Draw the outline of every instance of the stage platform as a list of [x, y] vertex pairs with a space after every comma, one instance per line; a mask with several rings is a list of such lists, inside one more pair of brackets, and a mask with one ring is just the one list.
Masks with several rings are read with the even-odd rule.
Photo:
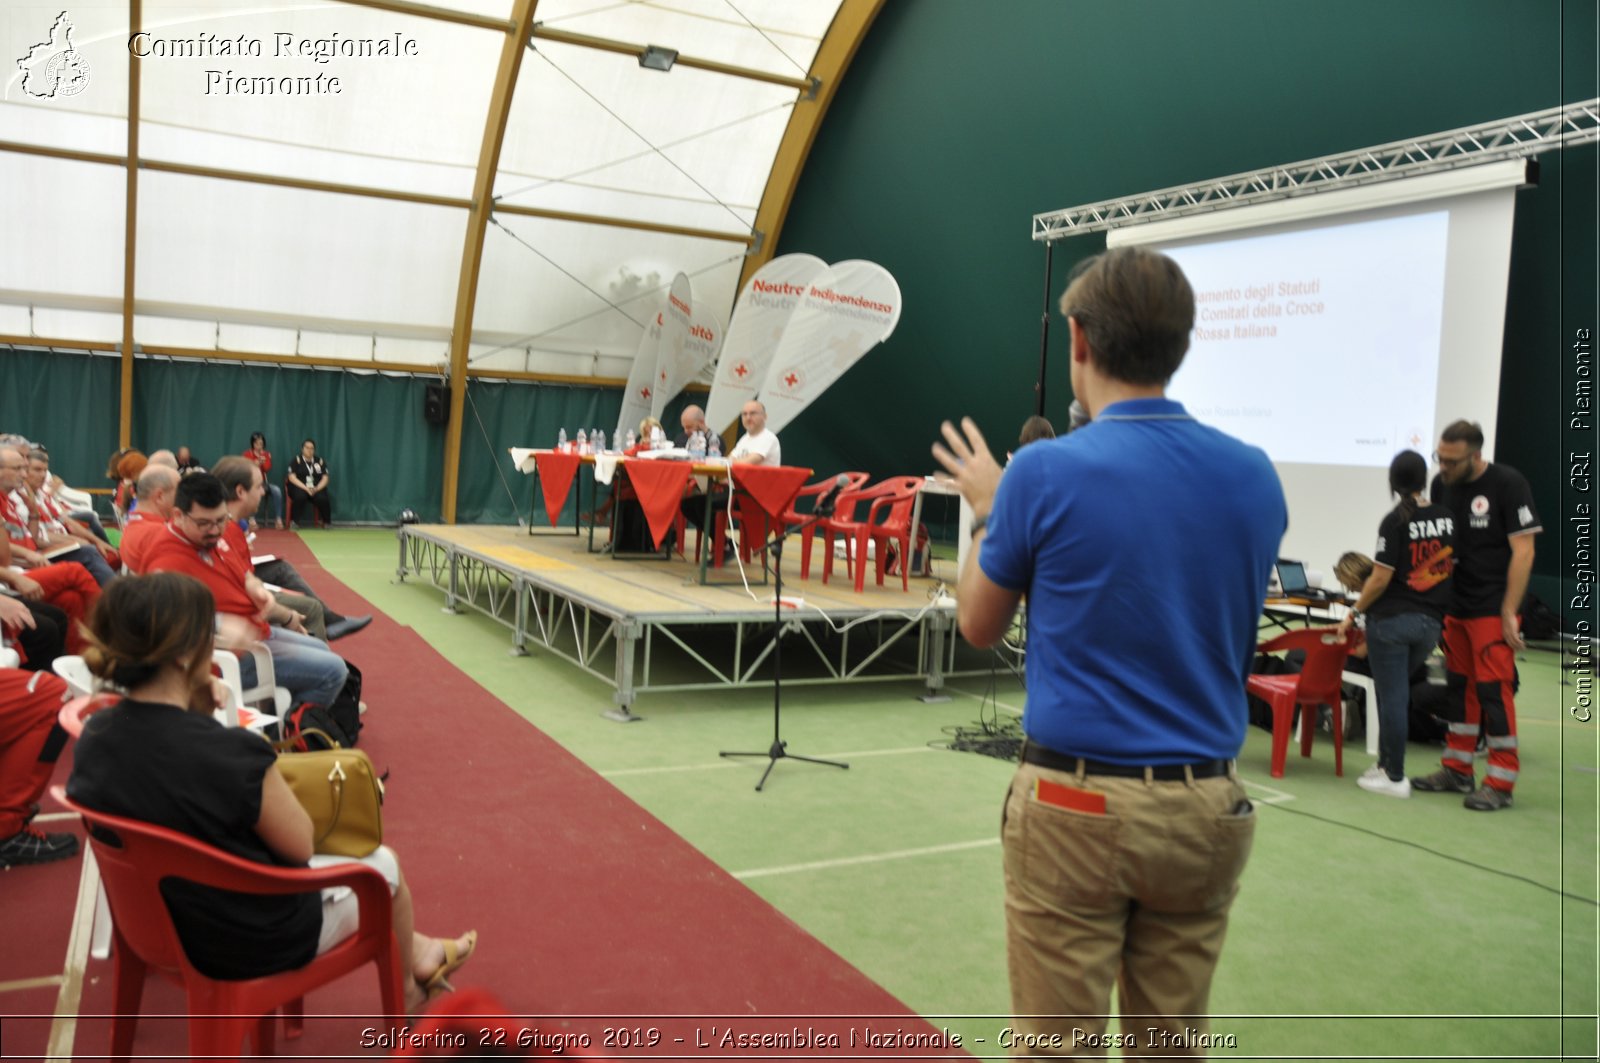
[[[713, 573], [721, 583], [697, 584], [697, 566], [678, 557], [621, 559], [590, 551], [588, 538], [566, 530], [487, 526], [401, 525], [397, 579], [422, 578], [444, 592], [446, 609], [474, 608], [511, 629], [512, 653], [544, 652], [560, 657], [613, 686], [615, 707], [606, 715], [628, 721], [640, 693], [767, 686], [772, 678], [773, 584], [762, 584], [761, 563], [746, 564], [747, 590], [734, 563]], [[841, 559], [828, 586], [821, 583], [821, 539], [814, 546], [810, 580], [799, 580], [798, 537], [790, 542], [784, 561], [784, 598], [785, 640], [783, 657], [784, 685], [922, 679], [927, 700], [942, 699], [944, 680], [951, 675], [988, 674], [996, 665], [992, 654], [970, 648], [957, 636], [953, 598], [936, 599], [937, 581], [913, 578], [907, 593], [896, 575], [877, 588], [870, 568], [864, 593], [857, 594]]]

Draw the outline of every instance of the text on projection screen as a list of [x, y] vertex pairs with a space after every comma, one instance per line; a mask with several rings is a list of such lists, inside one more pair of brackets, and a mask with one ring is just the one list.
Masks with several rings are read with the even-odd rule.
[[1396, 452], [1431, 440], [1439, 368], [1448, 214], [1437, 212], [1163, 248], [1184, 270], [1196, 295], [1196, 321], [1190, 350], [1168, 390], [1197, 419], [1264, 449], [1275, 462], [1386, 467]]

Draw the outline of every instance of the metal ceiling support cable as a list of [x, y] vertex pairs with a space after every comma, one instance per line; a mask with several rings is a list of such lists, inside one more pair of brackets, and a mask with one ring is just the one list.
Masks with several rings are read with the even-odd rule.
[[[522, 337], [515, 341], [481, 352], [469, 361], [485, 358], [501, 352], [527, 346], [538, 340], [595, 317], [607, 313], [608, 309], [598, 309], [537, 333]], [[743, 254], [733, 254], [709, 265], [685, 273], [690, 279], [745, 259]], [[661, 293], [670, 288], [670, 280], [619, 301], [624, 305]]]
[[[496, 196], [497, 203], [524, 193], [538, 190], [553, 184], [576, 184], [573, 179], [585, 175], [602, 171], [655, 153], [655, 148], [651, 147], [646, 150], [595, 165], [558, 177], [538, 179], [529, 184]], [[726, 122], [663, 144], [662, 150], [676, 147], [781, 110], [794, 108], [796, 101], [786, 101], [780, 104]], [[605, 186], [584, 186], [629, 194], [684, 199], [688, 197], [668, 197], [661, 193], [612, 188]], [[690, 200], [697, 203], [702, 201]]]
[[1598, 98], [1472, 126], [1212, 180], [1035, 215], [1032, 239], [1048, 241], [1144, 222], [1167, 219], [1519, 157], [1600, 140], [1600, 102]]
[[519, 525], [525, 522], [517, 500], [509, 484], [500, 463], [500, 455], [490, 439], [471, 392], [471, 379], [466, 384], [466, 403], [471, 409], [499, 478], [510, 500]]
[[765, 32], [750, 19], [730, 0], [724, 0], [724, 4], [744, 21], [764, 39], [797, 70], [804, 76], [809, 76], [809, 71], [792, 57]]
[[592, 100], [617, 122], [703, 192], [713, 202], [722, 207], [746, 230], [751, 226], [730, 206], [724, 202], [631, 125], [544, 53], [535, 51], [540, 58], [569, 81], [581, 92]]
[[527, 241], [511, 230], [497, 218], [491, 215], [488, 219], [489, 223], [499, 229], [515, 241], [525, 247], [588, 292], [605, 303], [609, 307], [626, 318], [641, 330], [645, 329], [645, 323], [640, 321], [551, 258]]

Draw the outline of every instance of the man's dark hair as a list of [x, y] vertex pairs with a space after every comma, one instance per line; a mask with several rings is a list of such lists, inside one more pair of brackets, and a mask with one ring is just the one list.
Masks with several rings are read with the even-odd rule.
[[1098, 369], [1112, 379], [1136, 385], [1164, 385], [1179, 368], [1188, 349], [1196, 311], [1192, 287], [1175, 261], [1165, 255], [1140, 247], [1119, 247], [1082, 261], [1074, 269], [1060, 306], [1064, 315], [1079, 322]]
[[237, 498], [237, 492], [241, 490], [248, 491], [251, 487], [254, 479], [252, 470], [258, 468], [249, 459], [235, 455], [228, 455], [218, 460], [210, 471], [222, 485], [227, 501], [232, 502]]
[[1460, 419], [1446, 426], [1440, 436], [1441, 441], [1450, 443], [1465, 442], [1473, 452], [1482, 449], [1484, 438], [1481, 427], [1477, 423]]
[[185, 513], [191, 513], [196, 506], [203, 508], [213, 508], [224, 504], [229, 499], [221, 481], [210, 473], [196, 473], [180, 479], [174, 498], [175, 508]]

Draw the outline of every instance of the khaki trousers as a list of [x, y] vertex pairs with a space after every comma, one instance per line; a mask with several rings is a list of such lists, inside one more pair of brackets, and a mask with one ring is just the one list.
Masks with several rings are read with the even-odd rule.
[[[1194, 1037], [1208, 1032], [1208, 992], [1223, 945], [1229, 913], [1252, 842], [1257, 817], [1236, 777], [1167, 781], [1076, 774], [1023, 763], [1012, 781], [1002, 829], [1006, 893], [1008, 960], [1019, 1055], [1108, 1055], [1112, 1043], [1128, 1058], [1203, 1054]], [[1105, 814], [1077, 811], [1036, 800], [1035, 781], [1041, 778], [1105, 796]], [[1106, 1036], [1110, 989], [1116, 981], [1121, 1014], [1119, 1035]]]

